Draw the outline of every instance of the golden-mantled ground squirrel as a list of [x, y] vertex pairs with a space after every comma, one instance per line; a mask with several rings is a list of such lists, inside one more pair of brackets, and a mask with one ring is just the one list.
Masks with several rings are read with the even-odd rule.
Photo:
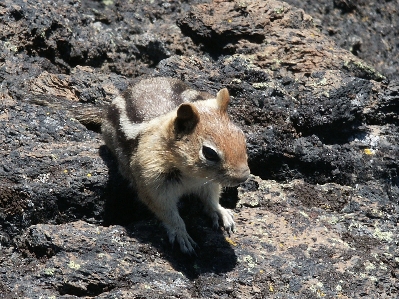
[[126, 90], [123, 95], [114, 99], [102, 124], [102, 132], [105, 142], [117, 158], [120, 171], [135, 187], [139, 197], [156, 215], [166, 227], [170, 243], [177, 241], [183, 253], [193, 253], [196, 244], [187, 232], [184, 222], [178, 213], [177, 202], [183, 194], [195, 194], [200, 197], [215, 227], [219, 227], [219, 218], [228, 234], [236, 229], [232, 213], [218, 204], [222, 186], [234, 186], [246, 181], [250, 172], [247, 162], [246, 143], [243, 132], [229, 120], [227, 109], [230, 99], [227, 89], [220, 90], [215, 98], [209, 94], [190, 89], [188, 85], [177, 79], [158, 77], [140, 81]]

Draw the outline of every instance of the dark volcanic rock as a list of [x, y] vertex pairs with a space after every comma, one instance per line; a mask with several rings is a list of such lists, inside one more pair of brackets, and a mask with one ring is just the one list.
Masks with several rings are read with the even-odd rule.
[[[202, 223], [189, 224], [190, 229], [196, 229], [195, 237], [201, 249], [196, 258], [187, 258], [171, 252], [158, 224], [146, 221], [138, 221], [127, 229], [120, 226], [105, 227], [86, 223], [81, 221], [60, 225], [41, 224], [30, 227], [19, 239], [19, 252], [2, 261], [4, 271], [1, 277], [13, 291], [15, 298], [22, 297], [35, 298], [35, 294], [65, 298], [73, 298], [85, 296], [100, 298], [132, 298], [136, 296], [153, 297], [155, 293], [161, 298], [168, 296], [172, 298], [208, 298], [218, 295], [261, 298], [268, 297], [276, 298], [287, 293], [294, 299], [298, 293], [307, 298], [321, 296], [331, 298], [343, 293], [352, 298], [363, 292], [371, 296], [376, 295], [374, 285], [368, 278], [372, 277], [379, 286], [378, 293], [382, 296], [394, 296], [398, 290], [394, 287], [398, 269], [397, 243], [398, 232], [395, 228], [399, 210], [390, 201], [385, 191], [375, 185], [363, 186], [356, 189], [332, 184], [321, 186], [313, 186], [300, 181], [282, 184], [253, 177], [250, 182], [257, 188], [240, 187], [236, 215], [239, 231], [231, 238], [225, 238]], [[15, 273], [14, 266], [18, 265], [19, 273]]]
[[399, 47], [397, 41], [397, 37], [399, 33], [399, 20], [397, 17], [399, 10], [397, 1], [348, 1], [344, 0], [328, 1], [317, 1], [287, 0], [286, 2], [292, 5], [303, 9], [315, 18], [315, 23], [320, 27], [322, 32], [330, 37], [337, 43], [339, 47], [346, 49], [375, 67], [379, 71], [383, 73], [388, 77], [392, 79], [398, 79], [399, 57]]
[[[294, 7], [279, 1], [135, 1], [11, 1], [0, 3], [0, 227], [0, 298], [318, 298], [394, 298], [398, 297], [399, 257], [398, 251], [399, 195], [398, 109], [399, 85], [395, 79], [397, 47], [391, 44], [398, 34], [394, 18], [388, 15], [399, 9], [397, 2], [375, 3], [336, 1], [327, 4], [291, 1]], [[104, 107], [138, 75], [170, 76], [182, 79], [195, 88], [212, 93], [226, 86], [233, 96], [229, 114], [247, 135], [250, 168], [255, 176], [237, 189], [226, 189], [222, 204], [234, 209], [238, 232], [230, 236], [212, 229], [197, 200], [189, 197], [182, 199], [180, 209], [190, 234], [200, 246], [196, 257], [183, 256], [168, 243], [164, 229], [149, 211], [137, 201], [136, 195], [118, 173], [117, 166], [98, 133]], [[367, 40], [375, 41], [379, 35], [386, 46], [382, 51], [377, 42], [366, 48]], [[314, 15], [315, 20], [295, 5]]]

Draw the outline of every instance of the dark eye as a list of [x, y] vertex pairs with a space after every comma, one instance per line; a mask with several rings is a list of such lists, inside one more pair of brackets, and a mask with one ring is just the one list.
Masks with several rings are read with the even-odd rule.
[[220, 159], [220, 158], [217, 152], [211, 148], [206, 146], [203, 146], [202, 148], [202, 152], [205, 158], [210, 161], [215, 162], [219, 161]]

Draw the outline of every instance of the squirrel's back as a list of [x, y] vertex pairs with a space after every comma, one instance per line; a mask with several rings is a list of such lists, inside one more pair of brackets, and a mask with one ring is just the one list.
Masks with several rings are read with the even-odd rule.
[[167, 113], [174, 109], [183, 103], [190, 102], [212, 98], [210, 94], [204, 92], [200, 92], [191, 88], [185, 83], [175, 78], [159, 77], [150, 78], [142, 80], [131, 86], [123, 93], [123, 97], [126, 101], [126, 108], [128, 119], [134, 123], [138, 123], [150, 120]]

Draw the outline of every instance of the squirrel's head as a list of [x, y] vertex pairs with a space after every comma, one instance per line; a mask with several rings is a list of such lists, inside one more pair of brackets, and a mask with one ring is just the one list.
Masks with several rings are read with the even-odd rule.
[[196, 176], [208, 181], [214, 181], [219, 183], [223, 186], [234, 186], [246, 181], [250, 173], [247, 161], [246, 142], [244, 134], [237, 126], [232, 123], [227, 113], [227, 108], [230, 101], [230, 97], [227, 89], [222, 89], [218, 93], [216, 98], [192, 103], [184, 103], [179, 106], [173, 124], [173, 132], [174, 136], [173, 149], [180, 169], [188, 175]]

